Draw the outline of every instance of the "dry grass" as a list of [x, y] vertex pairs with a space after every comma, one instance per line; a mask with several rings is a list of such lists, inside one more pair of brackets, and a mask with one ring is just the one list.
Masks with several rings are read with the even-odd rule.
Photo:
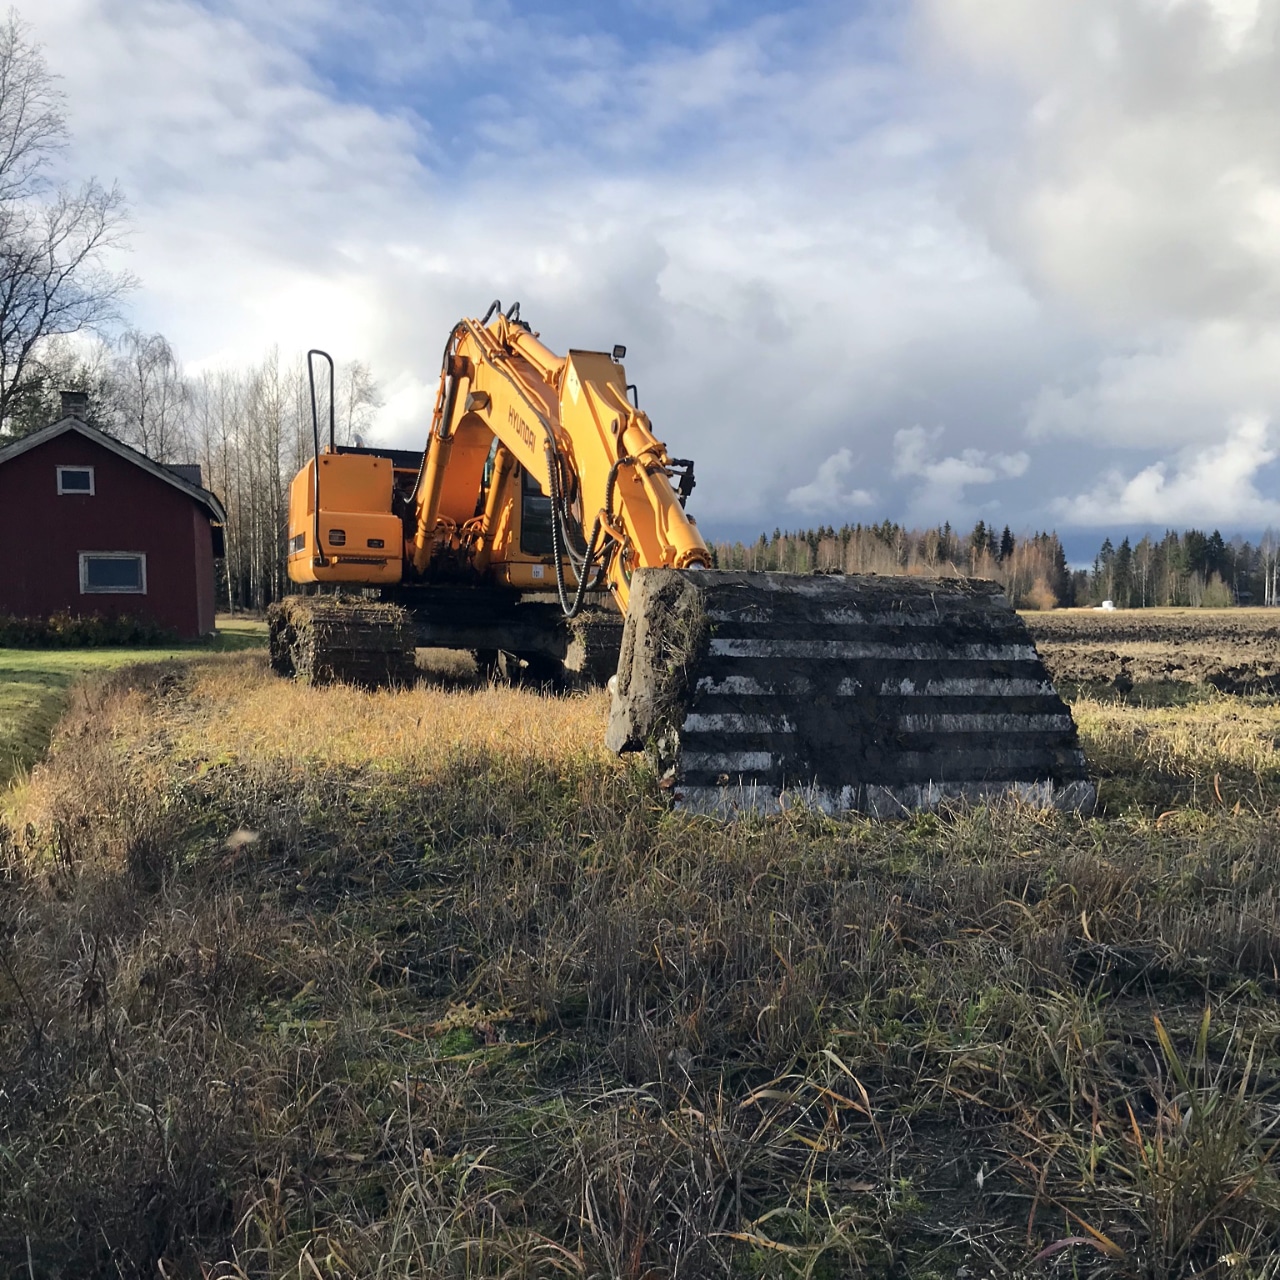
[[[310, 767], [376, 765], [411, 771], [430, 769], [462, 751], [501, 753], [553, 762], [589, 758], [602, 768], [614, 762], [603, 746], [601, 727], [608, 713], [605, 692], [558, 697], [504, 685], [450, 688], [426, 681], [413, 690], [368, 692], [349, 686], [318, 688], [266, 678], [255, 666], [250, 674], [243, 663], [229, 666], [202, 665], [195, 671], [190, 704], [201, 709], [175, 744], [179, 751], [204, 759], [212, 742], [220, 751], [247, 761], [293, 759]], [[459, 670], [453, 680], [466, 679], [465, 670]]]
[[64, 710], [70, 686], [89, 673], [102, 672], [141, 662], [154, 662], [202, 651], [238, 651], [266, 646], [265, 623], [220, 615], [216, 635], [185, 645], [170, 645], [160, 649], [130, 648], [0, 648], [0, 787], [7, 785], [13, 776], [24, 772], [45, 753], [53, 728]]
[[1189, 805], [1210, 811], [1241, 808], [1261, 814], [1275, 810], [1280, 801], [1280, 706], [1273, 702], [1226, 697], [1208, 690], [1196, 701], [1174, 706], [1143, 706], [1115, 700], [1078, 699], [1072, 706], [1093, 772], [1100, 778], [1102, 803], [1114, 813], [1136, 805], [1157, 812], [1172, 806]]
[[1271, 1276], [1280, 1239], [1280, 1192], [1273, 1165], [1280, 1044], [1280, 846], [1270, 709], [1233, 699], [1160, 712], [1102, 703], [1080, 708], [1086, 741], [1112, 799], [1091, 822], [1008, 807], [883, 825], [802, 814], [729, 826], [666, 812], [644, 772], [601, 753], [602, 699], [430, 687], [396, 695], [298, 688], [270, 680], [256, 656], [134, 673], [81, 694], [46, 766], [12, 799], [0, 865], [0, 1274], [110, 1276], [691, 1276]]

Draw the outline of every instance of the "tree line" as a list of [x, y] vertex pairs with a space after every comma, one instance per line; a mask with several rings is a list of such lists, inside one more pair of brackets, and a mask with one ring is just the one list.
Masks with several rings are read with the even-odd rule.
[[1036, 531], [1028, 536], [1015, 536], [1007, 526], [1000, 533], [980, 520], [969, 534], [959, 534], [947, 523], [928, 529], [911, 529], [887, 519], [879, 524], [832, 526], [789, 532], [774, 529], [772, 536], [762, 533], [753, 544], [718, 542], [711, 547], [716, 566], [724, 569], [823, 572], [975, 576], [999, 581], [1016, 607], [1043, 609], [1074, 603], [1074, 579], [1057, 533]]
[[1117, 547], [1108, 536], [1103, 542], [1090, 568], [1074, 573], [1074, 593], [1080, 604], [1097, 604], [1110, 599], [1117, 607], [1132, 608], [1160, 606], [1221, 607], [1239, 604], [1280, 605], [1280, 537], [1268, 529], [1256, 545], [1240, 536], [1226, 541], [1218, 529], [1208, 533], [1192, 528], [1181, 532], [1167, 530], [1161, 538], [1145, 535], [1135, 544], [1126, 536]]
[[1060, 607], [1097, 607], [1108, 601], [1121, 608], [1160, 607], [1227, 607], [1240, 604], [1280, 606], [1280, 536], [1269, 529], [1255, 545], [1241, 536], [1226, 540], [1219, 531], [1169, 530], [1159, 537], [1144, 535], [1135, 545], [1126, 536], [1117, 547], [1107, 536], [1089, 568], [1070, 569], [1058, 535], [1051, 531], [1016, 537], [1007, 525], [1000, 532], [980, 520], [968, 534], [957, 534], [948, 523], [928, 529], [912, 529], [888, 520], [881, 523], [762, 533], [754, 543], [716, 542], [712, 549], [717, 568], [744, 570], [976, 576], [1000, 582], [1014, 607], [1045, 610]]

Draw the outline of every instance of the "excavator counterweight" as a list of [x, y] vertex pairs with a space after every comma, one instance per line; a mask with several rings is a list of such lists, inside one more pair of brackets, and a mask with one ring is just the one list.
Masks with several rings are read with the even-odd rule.
[[460, 320], [447, 341], [431, 428], [422, 453], [337, 446], [334, 436], [331, 360], [329, 447], [323, 451], [315, 413], [315, 456], [290, 487], [289, 576], [313, 590], [342, 587], [362, 597], [345, 603], [320, 595], [291, 598], [272, 613], [272, 664], [302, 679], [395, 682], [411, 678], [413, 645], [470, 648], [484, 669], [543, 680], [598, 681], [616, 668], [607, 741], [615, 751], [648, 751], [676, 805], [702, 812], [772, 811], [799, 800], [829, 811], [858, 810], [883, 816], [1012, 794], [1038, 806], [1088, 810], [1095, 800], [1071, 715], [1054, 690], [1025, 627], [995, 584], [961, 579], [719, 572], [686, 504], [694, 485], [692, 461], [671, 456], [641, 411], [621, 365], [623, 351], [551, 353], [518, 314], [495, 303], [482, 320]]

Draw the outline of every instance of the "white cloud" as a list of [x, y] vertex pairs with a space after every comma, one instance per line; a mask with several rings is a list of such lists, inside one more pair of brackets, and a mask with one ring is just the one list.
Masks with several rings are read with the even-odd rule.
[[[914, 97], [910, 76], [869, 55], [855, 28], [835, 30], [817, 54], [769, 19], [660, 45], [639, 60], [604, 35], [563, 40], [495, 4], [471, 3], [456, 18], [467, 49], [467, 87], [441, 107], [377, 108], [341, 95], [317, 68], [318, 30], [343, 31], [344, 11], [321, 0], [263, 12], [245, 3], [216, 11], [190, 0], [48, 0], [31, 17], [70, 91], [78, 168], [120, 179], [137, 208], [135, 324], [164, 332], [197, 369], [318, 345], [370, 364], [387, 394], [378, 434], [390, 444], [422, 441], [444, 335], [458, 317], [516, 297], [553, 348], [630, 346], [629, 371], [662, 438], [699, 464], [698, 516], [718, 522], [770, 519], [846, 438], [883, 475], [889, 443], [883, 422], [975, 402], [1025, 347], [1032, 307], [1013, 274], [938, 194], [937, 123]], [[353, 62], [377, 69], [376, 84], [406, 82], [415, 66], [446, 76], [452, 64], [415, 17], [371, 12], [366, 35], [347, 31]], [[534, 71], [515, 82], [494, 70], [515, 58]]]
[[1103, 450], [1147, 450], [1148, 462], [1135, 475], [1131, 463], [1110, 469], [1101, 485], [1057, 506], [1063, 521], [1095, 523], [1106, 510], [1160, 522], [1179, 510], [1216, 510], [1245, 527], [1262, 508], [1241, 488], [1242, 505], [1195, 498], [1188, 488], [1210, 460], [1227, 474], [1251, 457], [1247, 431], [1222, 444], [1222, 422], [1280, 416], [1280, 118], [1273, 107], [1280, 76], [1280, 2], [1260, 0], [921, 0], [936, 67], [966, 66], [971, 97], [994, 108], [984, 135], [972, 135], [963, 206], [1003, 256], [1016, 265], [1048, 316], [1058, 317], [1057, 369], [1025, 403], [1025, 428], [1043, 453], [1057, 442], [1088, 440], [1095, 451], [1056, 451], [1076, 475]]
[[1025, 452], [1005, 453], [966, 449], [957, 455], [938, 457], [935, 447], [943, 434], [943, 428], [927, 430], [920, 425], [895, 431], [893, 474], [901, 478], [920, 481], [911, 497], [910, 508], [913, 513], [928, 518], [953, 518], [967, 513], [966, 490], [970, 487], [1020, 477], [1026, 473], [1031, 459]]
[[1028, 406], [1027, 431], [1034, 438], [1068, 437], [1089, 440], [1100, 445], [1174, 449], [1218, 436], [1217, 424], [1240, 413], [1263, 413], [1280, 404], [1280, 326], [1269, 328], [1224, 321], [1204, 324], [1170, 334], [1154, 334], [1143, 343], [1103, 356], [1076, 387], [1059, 383], [1042, 387]]
[[[1144, 447], [1143, 467], [1174, 485], [1186, 459], [1218, 442], [1219, 424], [1245, 412], [1280, 417], [1280, 51], [1278, 0], [915, 0], [919, 23], [902, 40], [856, 16], [826, 25], [820, 47], [803, 35], [808, 19], [744, 18], [722, 0], [695, 0], [647, 44], [496, 0], [343, 7], [334, 1], [28, 0], [28, 16], [66, 82], [76, 140], [73, 171], [120, 179], [137, 208], [135, 324], [164, 331], [195, 367], [319, 345], [370, 364], [385, 388], [380, 438], [401, 445], [422, 440], [444, 334], [457, 317], [515, 297], [552, 347], [629, 345], [628, 371], [662, 438], [698, 463], [697, 513], [706, 522], [771, 523], [783, 507], [816, 514], [875, 495], [879, 515], [961, 519], [997, 495], [1004, 519], [1034, 523], [1054, 492], [1091, 495], [1102, 449]], [[671, 9], [672, 0], [630, 0], [630, 22]], [[922, 30], [937, 38], [933, 61], [911, 63]], [[947, 422], [947, 453], [937, 432], [895, 423]], [[1039, 467], [1013, 443], [1026, 427]]]
[[1026, 97], [1020, 137], [1002, 139], [972, 197], [974, 210], [1046, 295], [1079, 308], [1090, 320], [1122, 334], [1137, 325], [1212, 322], [1228, 318], [1272, 322], [1280, 296], [1280, 119], [1274, 109], [1275, 86], [1280, 78], [1280, 5], [1227, 0], [929, 0], [928, 8], [952, 47], [966, 51], [986, 73], [1017, 78]]
[[847, 488], [847, 483], [855, 468], [849, 448], [842, 448], [820, 463], [813, 481], [790, 490], [786, 499], [787, 503], [808, 515], [838, 515], [850, 508], [868, 506], [875, 501], [875, 494], [864, 488]]
[[1079, 525], [1160, 526], [1217, 525], [1261, 528], [1280, 519], [1280, 502], [1263, 496], [1256, 483], [1260, 471], [1280, 456], [1277, 433], [1265, 417], [1256, 416], [1237, 419], [1221, 443], [1184, 450], [1172, 469], [1164, 462], [1153, 463], [1127, 479], [1120, 471], [1108, 471], [1090, 491], [1054, 502], [1054, 509], [1068, 522]]

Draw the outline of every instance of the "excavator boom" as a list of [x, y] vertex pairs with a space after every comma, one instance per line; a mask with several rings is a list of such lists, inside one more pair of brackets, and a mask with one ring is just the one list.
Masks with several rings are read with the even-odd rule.
[[[446, 354], [415, 510], [411, 559], [416, 572], [424, 572], [433, 554], [446, 487], [452, 483], [468, 497], [477, 485], [471, 476], [451, 474], [455, 442], [462, 440], [498, 441], [507, 456], [534, 478], [552, 503], [558, 593], [570, 611], [561, 568], [565, 554], [578, 561], [578, 608], [585, 588], [606, 584], [625, 613], [631, 574], [637, 567], [710, 568], [711, 554], [683, 505], [692, 481], [692, 463], [670, 458], [665, 445], [653, 435], [648, 418], [630, 399], [619, 353], [572, 351], [564, 358], [553, 354], [516, 316], [503, 314], [495, 304], [484, 321], [462, 320], [454, 329]], [[670, 480], [689, 478], [682, 493], [672, 488]], [[573, 548], [572, 540], [585, 534], [585, 546]], [[485, 527], [480, 535], [491, 541], [494, 530]]]
[[528, 667], [551, 610], [561, 635], [567, 619], [595, 619], [579, 636], [610, 633], [609, 600], [623, 618], [606, 742], [616, 751], [647, 751], [673, 803], [700, 812], [770, 811], [795, 803], [889, 815], [1012, 794], [1040, 806], [1088, 811], [1095, 797], [1070, 713], [1054, 690], [1024, 624], [993, 583], [955, 579], [719, 572], [685, 504], [693, 486], [693, 462], [672, 457], [634, 400], [621, 361], [626, 351], [552, 353], [518, 314], [494, 304], [482, 319], [462, 319], [449, 334], [428, 440], [414, 467], [388, 452], [337, 447], [320, 450], [291, 488], [289, 567], [294, 581], [378, 587], [386, 604], [291, 598], [272, 618], [272, 665], [315, 678], [404, 679], [410, 642], [463, 644], [480, 654], [513, 651]]

